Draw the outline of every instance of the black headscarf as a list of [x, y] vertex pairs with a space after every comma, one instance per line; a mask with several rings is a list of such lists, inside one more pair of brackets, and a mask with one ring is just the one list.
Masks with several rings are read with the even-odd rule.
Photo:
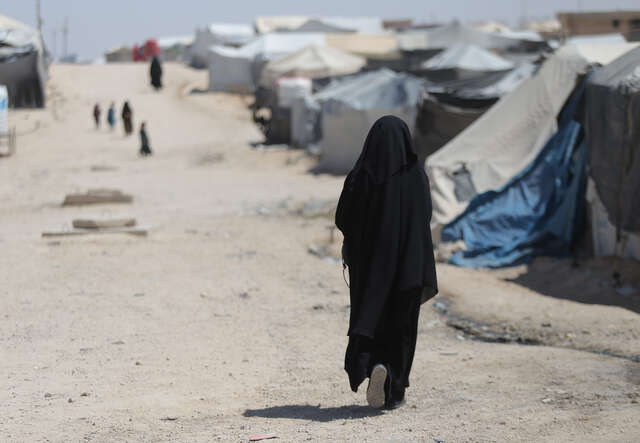
[[424, 288], [422, 303], [437, 294], [437, 285], [431, 235], [429, 227], [432, 209], [428, 180], [424, 171], [417, 163], [417, 155], [413, 147], [409, 128], [400, 118], [385, 115], [372, 126], [367, 137], [360, 157], [346, 179], [336, 214], [336, 225], [344, 233], [343, 257], [349, 268], [351, 308], [349, 335], [357, 334], [372, 338], [389, 297], [417, 288]]

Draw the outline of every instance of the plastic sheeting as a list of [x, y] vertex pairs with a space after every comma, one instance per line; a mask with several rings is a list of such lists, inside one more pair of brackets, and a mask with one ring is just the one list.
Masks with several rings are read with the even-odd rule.
[[45, 82], [47, 78], [47, 62], [45, 58], [45, 53], [40, 35], [37, 30], [10, 18], [0, 15], [0, 84], [6, 85], [9, 97], [9, 102], [12, 107], [43, 107], [45, 103]]
[[581, 85], [572, 96], [561, 117], [559, 129], [549, 140], [536, 158], [502, 188], [475, 196], [463, 214], [442, 229], [442, 242], [464, 241], [465, 250], [455, 253], [450, 260], [453, 264], [472, 267], [501, 267], [525, 262], [537, 255], [568, 255], [580, 222], [585, 181], [586, 149], [581, 140], [582, 126], [572, 119], [584, 89]]
[[548, 139], [557, 129], [556, 117], [576, 85], [578, 77], [586, 72], [589, 62], [572, 47], [564, 47], [544, 63], [536, 75], [526, 80], [515, 90], [503, 98], [481, 117], [426, 161], [426, 169], [430, 179], [433, 204], [432, 228], [436, 228], [450, 222], [465, 210], [472, 198], [487, 191], [500, 189], [536, 158]]
[[424, 162], [427, 157], [435, 152], [456, 136], [477, 119], [486, 111], [486, 108], [475, 109], [473, 108], [466, 109], [440, 103], [431, 97], [426, 95], [422, 100], [419, 106], [416, 121], [416, 125], [414, 133], [414, 144], [418, 153], [419, 161]]
[[436, 28], [420, 31], [414, 31], [398, 34], [398, 38], [400, 49], [408, 51], [431, 49], [443, 49], [462, 44], [473, 44], [486, 49], [507, 50], [519, 50], [523, 51], [540, 50], [548, 47], [542, 39], [528, 35], [513, 33], [507, 34], [483, 32], [455, 21], [449, 24]]
[[232, 46], [237, 47], [248, 43], [255, 38], [255, 33], [251, 25], [239, 24], [214, 23], [203, 29], [197, 30], [194, 39], [194, 41], [189, 50], [190, 61], [190, 65], [197, 68], [205, 68], [209, 66], [210, 57], [209, 50], [212, 46]]
[[599, 197], [593, 180], [589, 177], [587, 188], [587, 202], [589, 203], [592, 241], [594, 255], [598, 257], [603, 256], [617, 256], [623, 258], [631, 258], [640, 261], [640, 233], [635, 233], [623, 230], [618, 231], [614, 225], [610, 222], [607, 211]]
[[477, 71], [502, 71], [514, 68], [513, 63], [491, 52], [476, 45], [470, 44], [457, 44], [436, 55], [424, 63], [423, 68], [430, 70], [451, 69], [461, 69]]
[[290, 54], [308, 45], [324, 43], [324, 34], [266, 34], [240, 48], [233, 48], [217, 46], [209, 48], [209, 89], [213, 91], [244, 92], [243, 93], [254, 91], [264, 65], [270, 60]]
[[262, 86], [271, 86], [279, 77], [288, 76], [303, 77], [313, 79], [352, 74], [361, 70], [367, 62], [364, 58], [344, 52], [334, 48], [314, 44], [305, 47], [295, 52], [270, 62], [263, 69], [260, 82]]
[[613, 225], [624, 230], [640, 232], [640, 57], [640, 47], [628, 52], [608, 65], [596, 71], [589, 81], [587, 87], [586, 127], [588, 137], [590, 174], [594, 181], [599, 195]]
[[383, 69], [378, 71], [355, 76], [323, 91], [313, 97], [321, 103], [321, 117], [322, 139], [320, 143], [322, 156], [317, 168], [317, 172], [326, 172], [334, 174], [345, 174], [352, 168], [361, 151], [364, 140], [370, 128], [377, 119], [385, 115], [395, 115], [404, 120], [412, 131], [414, 127], [416, 114], [416, 106], [422, 90], [422, 80], [403, 74], [397, 74], [389, 70]]

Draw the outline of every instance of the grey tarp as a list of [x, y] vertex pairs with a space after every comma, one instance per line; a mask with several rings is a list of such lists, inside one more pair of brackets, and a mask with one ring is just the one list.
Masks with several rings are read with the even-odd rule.
[[321, 124], [322, 138], [320, 143], [322, 155], [316, 171], [337, 174], [345, 174], [352, 168], [360, 153], [367, 133], [375, 121], [382, 116], [390, 114], [403, 119], [412, 131], [415, 123], [416, 108], [423, 86], [420, 79], [404, 74], [397, 74], [389, 70], [383, 69], [378, 71], [357, 75], [321, 92], [314, 97], [321, 105]]
[[458, 44], [449, 48], [426, 61], [421, 67], [424, 75], [431, 81], [437, 82], [480, 78], [495, 75], [495, 73], [505, 73], [516, 66], [511, 62], [479, 46], [471, 44]]
[[461, 132], [483, 114], [487, 108], [462, 108], [455, 106], [439, 103], [435, 98], [425, 94], [418, 108], [414, 134], [414, 142], [420, 162], [424, 163], [427, 157], [435, 152]]
[[45, 83], [47, 76], [46, 70], [47, 66], [44, 48], [38, 31], [10, 18], [0, 15], [0, 84], [6, 85], [8, 91], [10, 107], [43, 107], [45, 103]]
[[596, 71], [589, 79], [586, 90], [586, 126], [589, 157], [590, 174], [594, 181], [600, 198], [610, 217], [612, 224], [621, 229], [632, 231], [640, 231], [640, 70], [640, 48], [636, 48], [623, 55], [608, 65]]

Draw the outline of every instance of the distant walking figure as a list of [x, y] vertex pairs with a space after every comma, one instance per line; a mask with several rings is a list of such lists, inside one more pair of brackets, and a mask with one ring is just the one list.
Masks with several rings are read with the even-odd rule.
[[151, 85], [157, 90], [162, 89], [162, 67], [158, 56], [154, 56], [151, 63], [150, 68]]
[[355, 393], [364, 379], [369, 377], [366, 400], [372, 407], [393, 409], [404, 404], [405, 388], [409, 386], [409, 376], [415, 351], [420, 305], [438, 293], [431, 235], [429, 226], [432, 209], [428, 179], [422, 167], [418, 165], [409, 130], [404, 121], [392, 116], [386, 116], [379, 119], [370, 130], [359, 158], [345, 181], [336, 214], [336, 225], [344, 235], [343, 260], [349, 271], [351, 309], [348, 334], [349, 338], [345, 359], [345, 369], [348, 374], [351, 388]]
[[125, 135], [131, 135], [133, 132], [133, 119], [132, 121], [133, 116], [131, 108], [128, 101], [125, 101], [122, 110], [121, 115], [124, 125]]
[[93, 111], [93, 115], [95, 123], [96, 129], [99, 129], [100, 125], [101, 108], [99, 104], [97, 102], [94, 106]]
[[141, 146], [140, 151], [140, 155], [145, 156], [153, 155], [150, 147], [149, 140], [148, 136], [146, 132], [146, 123], [142, 122], [139, 133], [140, 135]]
[[115, 104], [112, 102], [109, 107], [107, 113], [107, 122], [111, 130], [113, 130], [115, 126], [116, 122], [115, 111]]

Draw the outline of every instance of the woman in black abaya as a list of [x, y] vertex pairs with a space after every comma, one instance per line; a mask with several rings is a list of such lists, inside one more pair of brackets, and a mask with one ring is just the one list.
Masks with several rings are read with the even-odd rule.
[[353, 392], [368, 376], [367, 400], [372, 407], [393, 409], [404, 403], [405, 388], [409, 386], [409, 378], [416, 342], [420, 305], [438, 293], [430, 228], [431, 202], [428, 179], [422, 167], [418, 165], [409, 130], [401, 118], [386, 116], [379, 119], [370, 129], [360, 157], [346, 179], [336, 214], [336, 226], [344, 233], [343, 260], [349, 271], [351, 310], [348, 333], [349, 339], [345, 360], [345, 366]]
[[162, 67], [158, 56], [154, 56], [151, 63], [150, 68], [151, 85], [157, 90], [162, 89]]

